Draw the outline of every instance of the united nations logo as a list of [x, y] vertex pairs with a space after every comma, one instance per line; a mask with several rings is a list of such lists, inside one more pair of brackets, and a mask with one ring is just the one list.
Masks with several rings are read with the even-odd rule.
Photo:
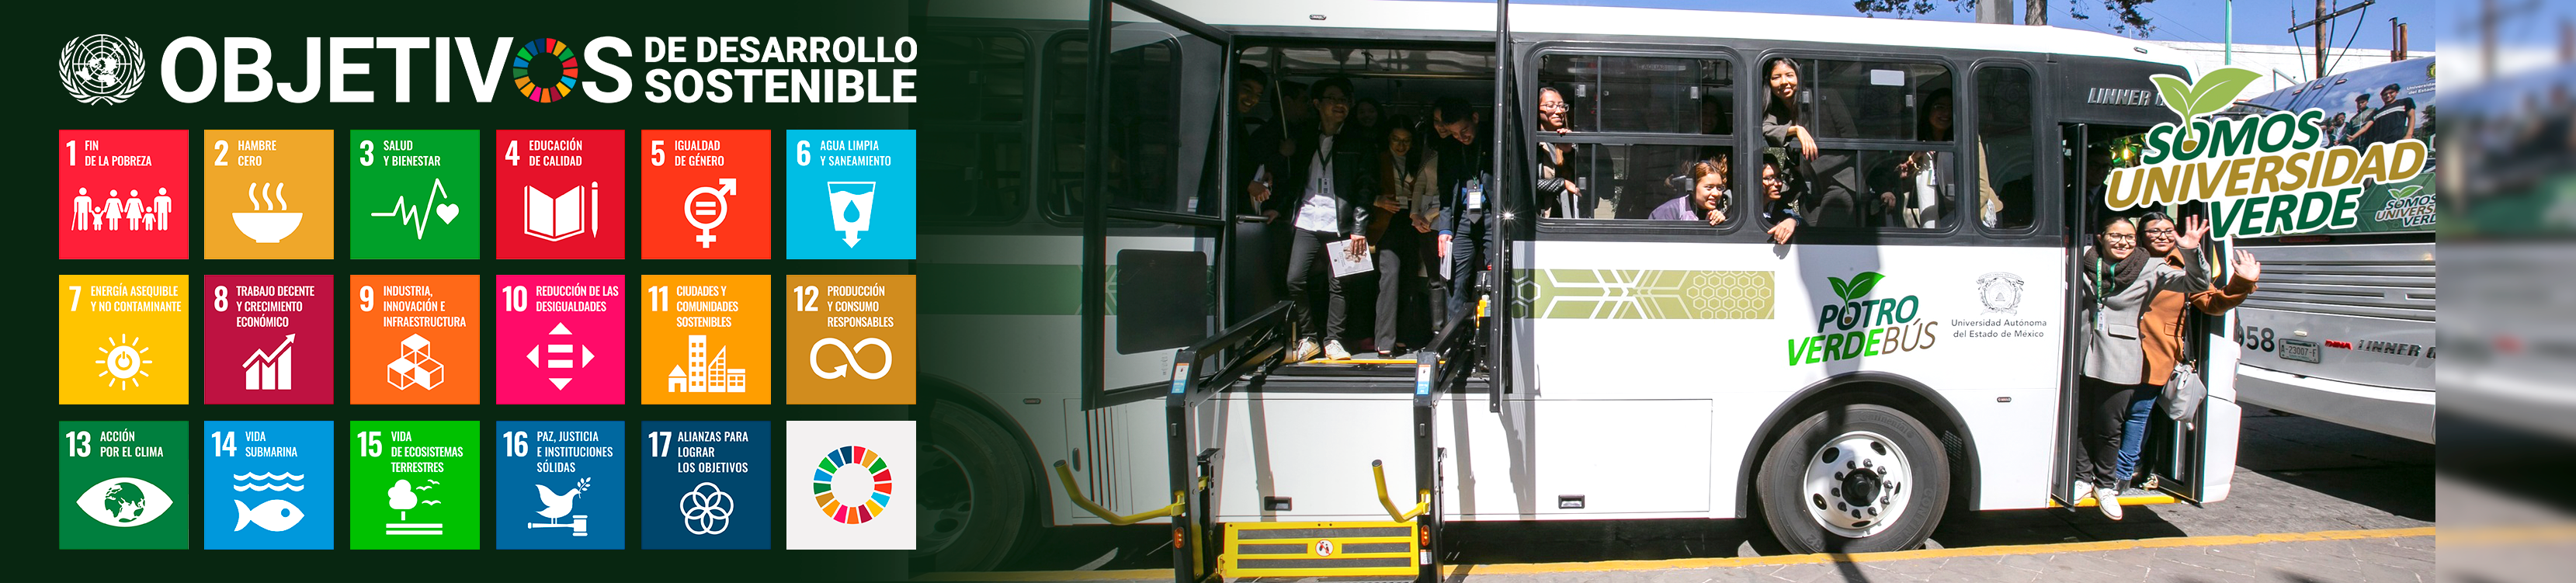
[[2016, 274], [1995, 272], [1980, 276], [1977, 280], [1980, 301], [1989, 314], [1997, 314], [2016, 315], [2018, 307], [2022, 300], [2023, 280]]
[[86, 104], [96, 104], [103, 101], [111, 105], [124, 102], [132, 97], [144, 79], [146, 62], [141, 46], [131, 39], [107, 35], [94, 35], [67, 42], [60, 54], [58, 69], [63, 87], [72, 97]]

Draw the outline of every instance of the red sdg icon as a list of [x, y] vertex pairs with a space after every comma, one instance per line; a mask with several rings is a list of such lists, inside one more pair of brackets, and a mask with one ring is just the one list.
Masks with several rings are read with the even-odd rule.
[[621, 130], [499, 130], [496, 144], [494, 204], [500, 221], [495, 233], [497, 257], [504, 259], [625, 259], [626, 235], [625, 133]]
[[57, 200], [59, 259], [185, 259], [189, 257], [191, 202], [187, 130], [65, 130], [59, 132], [56, 145], [58, 177]]

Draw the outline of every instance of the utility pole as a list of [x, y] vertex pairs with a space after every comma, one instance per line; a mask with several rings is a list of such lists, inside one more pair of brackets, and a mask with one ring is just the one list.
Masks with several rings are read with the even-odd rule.
[[2497, 28], [2507, 20], [2523, 12], [2536, 11], [2541, 4], [2541, 0], [2533, 0], [2511, 7], [2500, 7], [2497, 0], [2483, 0], [2480, 13], [2474, 26], [2482, 38], [2481, 61], [2484, 80], [2492, 80], [2496, 75], [2499, 34]]
[[2391, 62], [2403, 61], [2409, 58], [2409, 42], [2408, 25], [2399, 21], [2397, 17], [2391, 17], [2392, 33]]
[[1976, 2], [1977, 22], [1989, 24], [2013, 24], [2015, 20], [2013, 16], [2013, 4], [2007, 0], [1991, 0]]
[[2328, 74], [2328, 64], [2327, 53], [2330, 39], [2323, 25], [2341, 16], [2374, 4], [2377, 0], [2365, 0], [2351, 7], [2347, 7], [2329, 14], [2326, 0], [2317, 0], [2315, 13], [2319, 15], [2316, 19], [2290, 27], [2287, 32], [2295, 34], [2302, 29], [2314, 29], [2316, 47], [2315, 60], [2315, 79], [2324, 79]]

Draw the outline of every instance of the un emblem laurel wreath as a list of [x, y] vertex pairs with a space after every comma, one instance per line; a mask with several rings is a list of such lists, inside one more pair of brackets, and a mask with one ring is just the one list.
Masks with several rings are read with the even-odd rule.
[[[58, 73], [63, 87], [71, 96], [85, 104], [95, 105], [102, 100], [112, 105], [130, 99], [141, 85], [147, 64], [139, 44], [131, 39], [105, 35], [93, 35], [68, 41], [61, 52], [58, 62]], [[112, 88], [91, 89], [74, 74], [74, 65], [101, 51], [114, 51], [122, 63], [132, 63], [132, 70], [122, 76]]]

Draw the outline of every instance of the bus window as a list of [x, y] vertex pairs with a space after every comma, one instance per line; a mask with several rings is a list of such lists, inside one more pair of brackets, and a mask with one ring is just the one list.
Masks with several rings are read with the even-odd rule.
[[1977, 69], [1978, 96], [1978, 128], [1977, 221], [1992, 232], [2027, 231], [2035, 221], [2035, 162], [2040, 140], [2032, 121], [2031, 104], [2036, 102], [2031, 73], [2026, 69], [2003, 66], [1988, 66]]
[[1061, 218], [1081, 215], [1086, 147], [1099, 147], [1104, 154], [1105, 172], [1096, 178], [1103, 181], [1111, 207], [1190, 213], [1197, 211], [1196, 190], [1180, 188], [1179, 115], [1180, 47], [1175, 39], [1136, 43], [1112, 53], [1109, 84], [1099, 97], [1109, 104], [1102, 143], [1086, 145], [1083, 121], [1087, 113], [1087, 42], [1079, 35], [1069, 35], [1050, 44], [1046, 53], [1045, 121], [1041, 187], [1050, 213]]
[[932, 36], [928, 41], [948, 48], [923, 54], [934, 63], [923, 71], [935, 87], [947, 88], [940, 99], [929, 99], [919, 109], [926, 132], [921, 132], [923, 192], [941, 194], [920, 200], [923, 220], [937, 222], [1004, 222], [1016, 220], [1025, 212], [1028, 160], [1025, 136], [1028, 102], [1026, 41], [1013, 34], [962, 34]]
[[[1950, 228], [1961, 209], [1957, 186], [1966, 183], [1954, 126], [1958, 109], [1949, 68], [1929, 63], [1820, 59], [1776, 59], [1765, 61], [1763, 80], [1771, 92], [1764, 103], [1766, 144], [1791, 166], [1791, 193], [1805, 227], [1842, 230], [1940, 230]], [[1789, 103], [1779, 103], [1777, 91], [1794, 91]], [[1812, 145], [1815, 156], [1804, 153]]]
[[[1732, 62], [1726, 59], [1570, 54], [1544, 54], [1536, 76], [1541, 88], [1530, 109], [1538, 119], [1533, 136], [1538, 139], [1536, 177], [1545, 191], [1554, 179], [1571, 186], [1563, 191], [1539, 193], [1550, 219], [1651, 220], [1664, 206], [1666, 220], [1692, 220], [1707, 224], [1710, 205], [1727, 217], [1715, 226], [1732, 229], [1733, 189], [1733, 115], [1737, 90]], [[1695, 165], [1708, 161], [1716, 175], [1712, 185], [1730, 192], [1709, 200], [1687, 200], [1706, 171], [1694, 172]]]

